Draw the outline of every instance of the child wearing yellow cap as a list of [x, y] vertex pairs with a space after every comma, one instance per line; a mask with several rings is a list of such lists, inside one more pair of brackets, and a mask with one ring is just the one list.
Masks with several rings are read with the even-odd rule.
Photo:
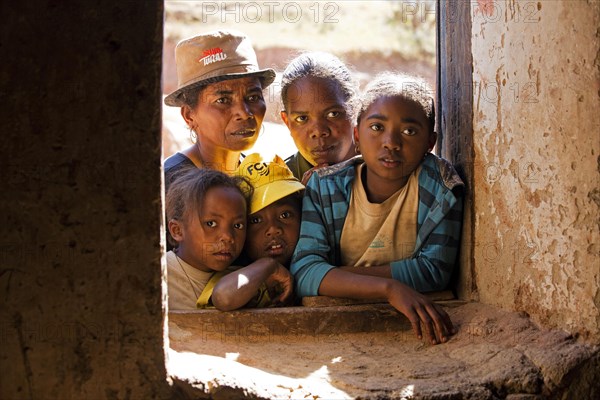
[[[167, 193], [166, 200], [168, 239], [174, 248], [167, 253], [168, 285], [169, 308], [173, 310], [186, 310], [213, 306], [223, 311], [236, 309], [245, 306], [264, 307], [291, 298], [293, 281], [289, 272], [271, 257], [263, 257], [243, 268], [231, 266], [241, 253], [246, 237], [248, 203], [247, 194], [240, 186], [248, 186], [238, 177], [232, 177], [218, 171], [193, 168], [173, 182]], [[277, 286], [280, 294], [274, 297], [269, 294]]]
[[256, 260], [266, 257], [273, 258], [284, 267], [288, 268], [299, 237], [302, 195], [304, 187], [287, 166], [282, 158], [276, 155], [271, 162], [264, 162], [259, 153], [248, 155], [243, 161], [238, 170], [238, 174], [247, 180], [253, 186], [253, 193], [250, 201], [247, 236], [245, 246], [246, 255], [252, 260]]

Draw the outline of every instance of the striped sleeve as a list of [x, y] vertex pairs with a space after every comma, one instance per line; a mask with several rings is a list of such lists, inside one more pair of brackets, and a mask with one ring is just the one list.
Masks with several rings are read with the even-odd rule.
[[299, 239], [292, 260], [290, 270], [296, 281], [296, 290], [299, 297], [318, 295], [318, 289], [323, 278], [334, 266], [329, 262], [333, 250], [328, 240], [326, 214], [328, 205], [323, 203], [319, 187], [319, 180], [317, 174], [313, 174], [306, 186], [302, 208], [302, 219]]
[[[442, 290], [447, 287], [456, 264], [461, 234], [463, 204], [462, 197], [455, 195], [453, 191], [441, 184], [438, 179], [426, 179], [420, 183], [418, 221], [419, 228], [415, 252], [411, 258], [392, 262], [391, 267], [392, 277], [408, 285], [421, 292]], [[434, 170], [428, 170], [427, 174], [434, 174]]]
[[413, 258], [396, 261], [391, 263], [391, 270], [393, 278], [406, 284], [418, 291], [423, 292], [442, 290], [446, 288], [455, 266], [460, 241], [461, 227], [461, 220], [455, 217], [462, 214], [462, 199], [458, 198], [451, 212], [434, 227], [432, 231], [424, 240], [422, 245]]

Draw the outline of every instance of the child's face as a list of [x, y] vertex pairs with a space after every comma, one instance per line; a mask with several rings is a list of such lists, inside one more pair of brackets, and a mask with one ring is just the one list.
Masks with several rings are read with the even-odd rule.
[[203, 145], [235, 151], [247, 150], [253, 146], [257, 139], [266, 110], [266, 105], [263, 97], [261, 81], [257, 78], [250, 77], [238, 79], [228, 80], [210, 84], [200, 92], [197, 106], [193, 109], [182, 107], [182, 114], [188, 125], [194, 128]]
[[200, 208], [199, 218], [195, 215], [191, 215], [182, 227], [183, 240], [179, 241], [177, 254], [184, 260], [196, 268], [207, 272], [224, 270], [238, 257], [242, 250], [246, 235], [246, 201], [240, 192], [235, 188], [223, 187], [213, 187], [206, 192]]
[[286, 104], [286, 111], [282, 111], [281, 116], [290, 131], [296, 146], [304, 158], [312, 165], [333, 164], [343, 161], [353, 155], [352, 132], [352, 125], [345, 110], [345, 102], [338, 84], [328, 79], [311, 77], [304, 77], [293, 83], [288, 90], [288, 104]]
[[263, 257], [272, 257], [284, 266], [288, 266], [299, 237], [301, 214], [300, 198], [293, 195], [290, 195], [272, 204], [253, 214], [250, 214], [248, 218], [248, 233], [246, 243], [246, 251], [248, 255], [253, 261]]
[[359, 124], [355, 132], [355, 139], [359, 145], [367, 167], [367, 185], [370, 190], [376, 192], [378, 187], [395, 188], [399, 189], [407, 183], [409, 177], [421, 163], [426, 153], [434, 146], [436, 137], [423, 110], [416, 102], [405, 99], [399, 96], [378, 98], [362, 115]]

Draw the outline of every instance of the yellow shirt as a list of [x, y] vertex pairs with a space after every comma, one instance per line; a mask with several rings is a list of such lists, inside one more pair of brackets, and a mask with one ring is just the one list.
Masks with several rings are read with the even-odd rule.
[[205, 272], [193, 267], [178, 257], [173, 251], [169, 251], [166, 255], [167, 261], [168, 300], [169, 310], [192, 310], [197, 308], [196, 304], [206, 285], [215, 272]]
[[407, 184], [382, 203], [372, 203], [368, 201], [361, 177], [365, 164], [361, 164], [356, 167], [356, 177], [353, 185], [349, 208], [342, 232], [340, 243], [340, 248], [343, 266], [372, 266], [388, 264], [392, 261], [408, 258], [412, 255], [415, 246], [417, 233], [417, 219], [419, 196], [419, 185], [418, 178], [421, 167], [417, 168], [409, 178]]
[[[224, 276], [234, 271], [240, 267], [230, 266], [227, 270], [218, 272], [213, 271], [209, 272], [205, 272], [197, 269], [187, 263], [176, 255], [173, 251], [169, 251], [166, 256], [167, 260], [168, 302], [170, 310], [192, 310], [200, 308], [212, 308], [211, 296], [216, 283]], [[248, 302], [244, 307], [267, 307], [272, 302], [266, 285], [263, 283], [255, 297]]]

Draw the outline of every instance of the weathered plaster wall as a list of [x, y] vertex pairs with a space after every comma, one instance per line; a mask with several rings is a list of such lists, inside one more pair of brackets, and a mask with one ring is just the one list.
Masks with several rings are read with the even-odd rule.
[[160, 234], [161, 205], [160, 200], [160, 80], [163, 6], [161, 2], [108, 1], [99, 6], [83, 1], [34, 0], [0, 3], [0, 35], [0, 93], [1, 101], [0, 168], [2, 172], [0, 242], [0, 399], [90, 399], [165, 398], [170, 391], [166, 379], [161, 293]]
[[474, 64], [474, 137], [475, 157], [474, 180], [475, 222], [475, 264], [478, 292], [482, 302], [525, 311], [545, 326], [558, 327], [600, 338], [600, 90], [600, 1], [500, 1], [480, 0], [472, 3], [472, 48]]

